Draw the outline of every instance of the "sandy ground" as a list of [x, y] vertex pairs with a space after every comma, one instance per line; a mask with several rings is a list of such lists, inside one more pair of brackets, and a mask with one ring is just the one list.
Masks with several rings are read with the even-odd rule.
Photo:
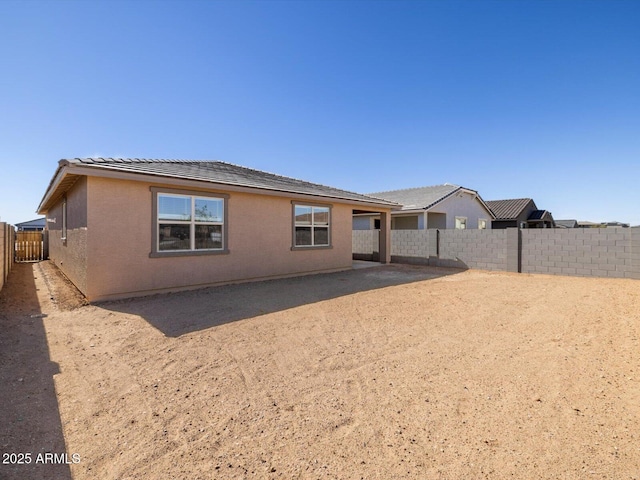
[[32, 266], [19, 265], [0, 297], [2, 330], [0, 379], [2, 386], [1, 452], [67, 452], [68, 464], [0, 465], [0, 478], [147, 479], [225, 479], [229, 478], [338, 479], [506, 479], [640, 479], [640, 282], [631, 280], [571, 278], [439, 269], [393, 265], [334, 274], [216, 288], [86, 306], [47, 262]]

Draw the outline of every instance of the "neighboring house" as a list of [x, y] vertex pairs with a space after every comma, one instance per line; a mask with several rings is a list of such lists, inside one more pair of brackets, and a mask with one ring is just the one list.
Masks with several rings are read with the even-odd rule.
[[574, 219], [568, 219], [566, 220], [555, 220], [555, 224], [556, 228], [578, 228], [578, 221]]
[[29, 221], [18, 223], [15, 226], [18, 231], [43, 231], [46, 226], [46, 217], [39, 218]]
[[528, 228], [550, 228], [556, 226], [550, 211], [544, 210], [539, 210], [534, 201], [530, 198], [487, 201], [486, 203], [495, 215], [495, 219], [492, 224], [492, 228], [497, 229], [502, 229], [511, 227]]
[[[456, 185], [446, 184], [440, 185], [374, 193], [368, 195], [401, 204], [402, 208], [391, 213], [391, 229], [396, 230], [451, 229], [456, 228], [465, 229], [490, 229], [493, 218], [492, 212], [476, 191]], [[353, 230], [367, 230], [379, 228], [377, 215], [354, 215], [353, 224]]]
[[110, 299], [200, 287], [218, 284], [348, 269], [352, 267], [352, 216], [354, 210], [379, 213], [385, 227], [381, 236], [381, 261], [390, 261], [390, 232], [388, 228], [390, 209], [400, 207], [391, 202], [355, 193], [216, 161], [188, 161], [90, 158], [61, 160], [39, 206], [38, 213], [46, 215], [50, 240], [50, 258], [90, 301]]
[[608, 222], [601, 222], [599, 223], [595, 222], [581, 221], [577, 222], [577, 226], [581, 228], [599, 228], [616, 227], [629, 228], [631, 224], [616, 221]]

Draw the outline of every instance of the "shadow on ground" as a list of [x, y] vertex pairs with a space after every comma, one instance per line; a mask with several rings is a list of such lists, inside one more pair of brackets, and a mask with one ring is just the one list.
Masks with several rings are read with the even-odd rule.
[[[0, 479], [6, 480], [13, 479], [71, 479], [70, 467], [65, 463], [54, 463], [64, 461], [65, 443], [53, 378], [59, 372], [57, 363], [51, 362], [35, 279], [34, 269], [37, 264], [16, 264], [0, 294], [0, 449], [3, 457], [0, 462]], [[58, 454], [57, 459], [46, 455]]]
[[397, 265], [387, 265], [373, 268], [356, 269], [337, 273], [310, 275], [292, 278], [214, 287], [191, 291], [102, 303], [100, 307], [113, 311], [141, 316], [166, 336], [174, 337], [228, 323], [331, 299], [360, 292], [432, 279], [461, 272], [461, 270], [419, 266]]

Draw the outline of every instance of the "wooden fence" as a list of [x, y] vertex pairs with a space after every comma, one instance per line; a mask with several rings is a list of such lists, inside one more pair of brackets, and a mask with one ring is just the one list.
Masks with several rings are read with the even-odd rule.
[[16, 232], [15, 247], [15, 262], [37, 262], [43, 260], [45, 257], [45, 233], [38, 231], [21, 231]]
[[0, 222], [0, 291], [6, 282], [9, 274], [13, 266], [14, 258], [14, 227], [4, 222]]

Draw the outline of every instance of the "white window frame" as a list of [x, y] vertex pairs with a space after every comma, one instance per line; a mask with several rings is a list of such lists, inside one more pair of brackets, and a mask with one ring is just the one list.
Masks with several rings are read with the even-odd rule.
[[[332, 221], [332, 205], [318, 204], [302, 202], [292, 202], [292, 250], [317, 249], [323, 249], [332, 248], [332, 229], [331, 225]], [[297, 245], [296, 228], [298, 227], [311, 228], [311, 245]], [[300, 207], [311, 208], [311, 224], [298, 224], [296, 221], [296, 207]], [[314, 223], [314, 210], [320, 208], [328, 210], [328, 220], [327, 225]], [[327, 244], [315, 244], [315, 228], [327, 229]]]
[[[229, 253], [228, 246], [228, 201], [229, 195], [214, 193], [194, 191], [186, 191], [151, 187], [153, 207], [152, 218], [152, 247], [150, 257], [202, 255], [223, 254]], [[190, 248], [177, 250], [160, 250], [160, 224], [188, 225], [190, 234]], [[160, 220], [160, 197], [189, 198], [191, 207], [190, 220]], [[195, 249], [196, 238], [195, 231], [198, 225], [221, 225], [221, 248]], [[208, 200], [213, 199], [222, 201], [223, 211], [223, 221], [197, 221], [195, 214], [196, 199]]]
[[[489, 223], [487, 219], [483, 218], [479, 218], [478, 221], [478, 229], [484, 230], [482, 229], [488, 229], [488, 223]], [[484, 222], [484, 227], [481, 227], [481, 222]]]
[[[467, 222], [468, 221], [467, 217], [457, 216], [455, 218], [455, 229], [467, 230]], [[458, 224], [459, 220], [461, 225], [464, 225], [464, 227], [458, 227]]]

